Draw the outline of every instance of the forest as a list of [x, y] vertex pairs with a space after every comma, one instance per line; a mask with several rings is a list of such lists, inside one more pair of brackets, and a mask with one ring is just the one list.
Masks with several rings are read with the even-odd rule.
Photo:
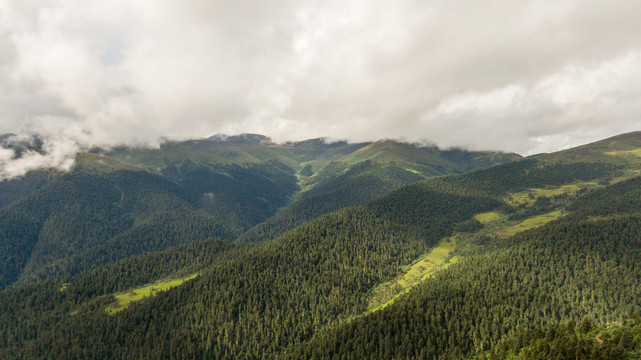
[[[138, 158], [157, 165], [166, 162], [165, 174], [119, 167], [96, 173], [85, 170], [62, 174], [39, 174], [27, 183], [21, 200], [9, 200], [0, 210], [3, 289], [0, 293], [0, 359], [70, 359], [207, 358], [220, 359], [638, 359], [641, 355], [641, 219], [640, 162], [601, 152], [618, 144], [622, 151], [641, 147], [641, 134], [624, 142], [610, 139], [583, 148], [511, 161], [480, 169], [469, 169], [470, 158], [458, 152], [447, 153], [430, 167], [416, 149], [378, 144], [371, 154], [365, 145], [335, 160], [295, 164], [290, 156], [270, 165], [197, 163], [193, 152], [190, 162], [177, 163], [157, 153], [138, 154]], [[138, 301], [115, 313], [107, 311], [117, 296], [162, 280], [189, 277], [186, 282]], [[387, 287], [392, 293], [379, 292], [382, 286], [401, 280], [446, 239], [456, 239], [445, 258], [414, 283]], [[454, 159], [460, 160], [460, 167], [444, 173], [428, 173]], [[201, 195], [211, 192], [222, 207], [213, 210]], [[418, 165], [422, 160], [422, 176], [402, 169]], [[385, 306], [372, 306], [374, 295], [384, 296]], [[313, 151], [306, 159], [319, 158], [318, 142]], [[401, 163], [398, 158], [409, 154], [415, 157]], [[73, 202], [60, 194], [75, 194]]]

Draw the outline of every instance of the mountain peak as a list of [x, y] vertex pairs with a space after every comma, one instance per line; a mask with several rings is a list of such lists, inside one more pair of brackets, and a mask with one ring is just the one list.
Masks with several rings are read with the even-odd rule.
[[260, 134], [246, 133], [241, 133], [243, 134], [234, 135], [216, 134], [206, 139], [207, 141], [214, 142], [225, 142], [236, 143], [259, 144], [271, 144], [272, 142], [271, 138]]

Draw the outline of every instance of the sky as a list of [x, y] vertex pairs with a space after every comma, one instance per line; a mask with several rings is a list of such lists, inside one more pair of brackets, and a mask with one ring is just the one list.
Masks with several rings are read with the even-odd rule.
[[75, 153], [97, 146], [107, 148], [118, 145], [157, 146], [163, 141], [205, 137], [215, 134], [261, 133], [278, 142], [320, 137], [361, 142], [389, 138], [477, 150], [498, 150], [528, 154], [558, 150], [641, 128], [641, 2], [634, 0], [567, 0], [549, 1], [509, 0], [205, 0], [0, 0], [0, 134], [37, 135], [44, 141], [44, 153], [28, 153], [16, 160], [12, 151], [0, 147], [0, 176], [11, 177], [41, 166], [70, 168]]

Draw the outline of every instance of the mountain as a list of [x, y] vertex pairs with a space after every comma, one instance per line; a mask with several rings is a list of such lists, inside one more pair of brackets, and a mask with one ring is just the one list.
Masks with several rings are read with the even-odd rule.
[[458, 174], [490, 166], [520, 160], [519, 155], [493, 152], [472, 152], [460, 150], [440, 150], [434, 147], [427, 147], [387, 140], [383, 140], [362, 147], [355, 151], [338, 158], [319, 170], [301, 178], [302, 190], [294, 201], [286, 208], [278, 212], [275, 216], [251, 229], [239, 237], [239, 241], [251, 242], [272, 239], [297, 226], [326, 213], [345, 207], [363, 204], [402, 186], [431, 177], [449, 174]]
[[[134, 255], [214, 237], [229, 241], [260, 241], [271, 239], [313, 218], [344, 207], [362, 204], [406, 184], [445, 173], [459, 173], [470, 169], [518, 159], [517, 155], [475, 152], [464, 152], [451, 162], [440, 155], [452, 152], [386, 140], [384, 149], [377, 144], [327, 143], [323, 138], [277, 145], [263, 135], [242, 134], [235, 136], [218, 135], [207, 139], [165, 143], [157, 149], [119, 148], [106, 153], [98, 151], [77, 154], [75, 167], [68, 173], [51, 170], [32, 171], [22, 178], [0, 181], [0, 288], [48, 279], [59, 279]], [[363, 149], [377, 153], [365, 159], [350, 156]]]
[[[536, 354], [540, 358], [562, 359], [587, 353], [593, 358], [639, 358], [639, 329], [633, 314], [641, 312], [640, 240], [641, 220], [640, 134], [629, 134], [557, 153], [539, 155], [463, 174], [432, 177], [401, 187], [362, 205], [341, 209], [303, 223], [272, 240], [251, 243], [199, 240], [158, 252], [140, 254], [56, 281], [13, 287], [0, 293], [3, 309], [0, 315], [0, 355], [4, 358], [309, 358], [492, 358]], [[381, 155], [366, 151], [354, 155], [356, 165], [396, 164], [399, 152]], [[433, 164], [448, 164], [439, 158]]]

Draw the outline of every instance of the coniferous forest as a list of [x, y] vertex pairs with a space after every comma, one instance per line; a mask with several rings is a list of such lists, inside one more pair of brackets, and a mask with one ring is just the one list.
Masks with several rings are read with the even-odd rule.
[[0, 359], [10, 359], [496, 359], [641, 359], [641, 155], [641, 133], [631, 133], [569, 150], [523, 158], [513, 154], [444, 150], [391, 141], [356, 144], [310, 141], [277, 145], [258, 135], [166, 144], [155, 150], [121, 148], [105, 153], [80, 153], [71, 172], [39, 170], [0, 185]]

